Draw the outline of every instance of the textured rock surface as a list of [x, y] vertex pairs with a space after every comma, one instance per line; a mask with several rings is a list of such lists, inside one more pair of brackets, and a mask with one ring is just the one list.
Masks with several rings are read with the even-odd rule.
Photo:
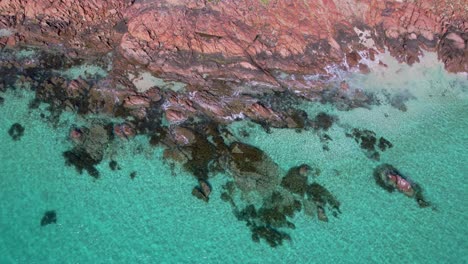
[[[355, 52], [368, 50], [364, 54], [372, 60], [372, 53], [387, 46], [393, 56], [408, 63], [416, 62], [421, 51], [420, 47], [437, 52], [449, 71], [468, 71], [467, 48], [468, 12], [465, 0], [389, 1], [367, 0], [356, 1], [335, 0], [293, 1], [265, 1], [252, 0], [230, 1], [173, 0], [159, 1], [130, 0], [88, 1], [9, 0], [0, 2], [0, 28], [4, 32], [0, 37], [1, 45], [31, 44], [57, 47], [65, 50], [71, 57], [104, 54], [113, 51], [116, 69], [125, 70], [128, 60], [134, 64], [146, 66], [151, 72], [167, 79], [173, 79], [196, 85], [210, 85], [215, 80], [231, 81], [235, 83], [249, 83], [256, 86], [283, 87], [299, 86], [309, 84], [300, 76], [318, 73], [328, 73], [324, 70], [327, 65], [339, 64], [348, 59], [349, 65], [364, 71], [368, 70], [358, 62], [361, 56]], [[280, 78], [282, 72], [298, 74], [295, 80]]]

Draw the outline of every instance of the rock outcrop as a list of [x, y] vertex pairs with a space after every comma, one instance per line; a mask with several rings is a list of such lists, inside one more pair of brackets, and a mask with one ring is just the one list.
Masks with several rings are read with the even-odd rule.
[[[331, 74], [326, 70], [329, 65], [340, 65], [345, 68], [353, 67], [365, 72], [369, 69], [360, 60], [373, 59], [375, 52], [388, 48], [391, 54], [403, 62], [412, 63], [417, 62], [422, 49], [436, 51], [448, 70], [455, 72], [468, 72], [468, 66], [468, 12], [464, 0], [392, 1], [366, 0], [350, 2], [338, 0], [318, 1], [272, 1], [244, 0], [236, 1], [224, 0], [218, 1], [184, 0], [147, 1], [139, 0], [79, 1], [64, 0], [58, 1], [38, 0], [32, 1], [10, 0], [0, 2], [0, 45], [12, 46], [23, 44], [53, 47], [65, 50], [70, 57], [103, 55], [113, 51], [114, 66], [117, 71], [125, 70], [129, 64], [144, 66], [153, 73], [166, 79], [177, 80], [194, 85], [212, 85], [215, 80], [222, 80], [242, 84], [280, 89], [314, 85], [307, 77], [312, 74]], [[285, 74], [294, 74], [294, 78], [284, 78]]]

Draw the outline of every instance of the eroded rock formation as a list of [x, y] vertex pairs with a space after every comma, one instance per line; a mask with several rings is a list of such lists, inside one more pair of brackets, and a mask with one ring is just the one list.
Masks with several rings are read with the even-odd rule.
[[[0, 45], [32, 44], [43, 46], [54, 46], [66, 50], [69, 56], [101, 55], [114, 51], [116, 71], [125, 70], [127, 62], [147, 67], [152, 73], [168, 78], [198, 85], [211, 85], [216, 79], [235, 83], [249, 83], [257, 87], [282, 88], [310, 86], [307, 75], [319, 73], [327, 74], [326, 67], [347, 61], [347, 66], [367, 71], [362, 59], [373, 59], [375, 53], [386, 48], [401, 61], [412, 63], [417, 61], [422, 49], [436, 51], [450, 72], [468, 71], [467, 51], [468, 29], [466, 2], [462, 0], [448, 1], [387, 1], [369, 0], [352, 2], [339, 0], [327, 1], [270, 1], [246, 0], [236, 1], [168, 0], [164, 1], [122, 0], [100, 1], [32, 1], [11, 0], [0, 3]], [[294, 79], [283, 78], [282, 73], [296, 74]]]

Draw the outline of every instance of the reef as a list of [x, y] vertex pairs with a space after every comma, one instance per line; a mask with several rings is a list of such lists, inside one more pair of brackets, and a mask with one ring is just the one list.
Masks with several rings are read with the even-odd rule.
[[[210, 179], [219, 173], [225, 173], [229, 179], [222, 189], [221, 199], [230, 204], [237, 219], [246, 223], [254, 241], [264, 240], [273, 247], [292, 239], [287, 230], [295, 228], [292, 218], [300, 212], [324, 222], [340, 217], [340, 203], [333, 193], [319, 183], [320, 167], [302, 164], [285, 171], [263, 150], [242, 141], [251, 135], [243, 130], [239, 138], [225, 125], [240, 120], [248, 120], [259, 125], [269, 133], [276, 129], [311, 130], [320, 138], [323, 152], [330, 149], [330, 132], [339, 121], [337, 116], [323, 112], [309, 114], [299, 108], [303, 102], [329, 104], [339, 111], [370, 107], [384, 103], [373, 94], [347, 83], [341, 76], [347, 72], [368, 73], [373, 67], [385, 67], [378, 55], [386, 51], [403, 63], [416, 64], [423, 51], [435, 51], [449, 72], [467, 72], [468, 15], [463, 1], [386, 1], [368, 0], [347, 2], [334, 0], [328, 1], [207, 1], [195, 0], [165, 1], [114, 0], [106, 1], [28, 1], [13, 0], [0, 2], [0, 92], [20, 87], [35, 92], [35, 98], [28, 104], [31, 110], [45, 103], [49, 115], [41, 114], [42, 119], [58, 126], [61, 114], [68, 110], [84, 117], [103, 115], [109, 119], [89, 118], [86, 125], [72, 125], [69, 132], [70, 149], [63, 153], [65, 163], [97, 179], [101, 174], [95, 166], [106, 160], [113, 171], [120, 169], [112, 154], [112, 145], [127, 141], [138, 135], [147, 137], [149, 146], [164, 149], [163, 158], [173, 168], [178, 166], [194, 175], [192, 195], [204, 202], [214, 199]], [[421, 188], [388, 164], [377, 168], [374, 174], [377, 184], [389, 192], [397, 190], [415, 199], [422, 208], [430, 205], [423, 197]], [[389, 140], [365, 128], [346, 128], [345, 134], [354, 140], [370, 160], [379, 161], [381, 153], [394, 147]], [[406, 110], [405, 102], [413, 98], [411, 94], [390, 95], [385, 95], [386, 102], [402, 111]], [[19, 140], [25, 131], [21, 124], [14, 124], [8, 132], [14, 140]], [[56, 221], [55, 212], [51, 211], [44, 216], [46, 221]], [[134, 171], [127, 175], [133, 180], [138, 174]]]

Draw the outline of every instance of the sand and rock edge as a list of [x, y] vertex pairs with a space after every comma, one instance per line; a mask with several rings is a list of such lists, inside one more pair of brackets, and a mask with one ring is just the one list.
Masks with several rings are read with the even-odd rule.
[[[147, 134], [151, 145], [165, 147], [165, 158], [176, 161], [195, 176], [198, 182], [191, 194], [208, 202], [211, 191], [209, 176], [220, 171], [230, 174], [232, 181], [223, 186], [222, 199], [231, 204], [236, 217], [246, 223], [252, 232], [253, 241], [264, 239], [274, 247], [291, 238], [283, 229], [295, 228], [290, 219], [300, 210], [327, 222], [327, 211], [338, 218], [340, 203], [330, 191], [311, 179], [318, 170], [301, 163], [284, 174], [264, 152], [233, 137], [223, 125], [237, 120], [247, 118], [262, 125], [267, 131], [271, 127], [297, 129], [314, 129], [326, 148], [327, 130], [336, 119], [323, 113], [311, 118], [295, 106], [302, 100], [332, 103], [343, 110], [376, 104], [372, 95], [351, 87], [337, 76], [340, 72], [355, 71], [366, 73], [373, 67], [385, 67], [376, 55], [386, 50], [401, 62], [417, 63], [423, 50], [436, 51], [449, 72], [467, 72], [467, 28], [465, 7], [427, 1], [410, 3], [371, 1], [358, 1], [354, 6], [338, 1], [287, 2], [233, 1], [153, 1], [60, 2], [51, 4], [47, 1], [10, 1], [0, 3], [0, 43], [3, 49], [0, 69], [3, 76], [0, 91], [21, 85], [30, 87], [36, 94], [36, 101], [30, 102], [32, 108], [40, 102], [48, 103], [51, 114], [48, 119], [51, 123], [64, 111], [73, 111], [83, 115], [99, 113], [124, 118], [123, 123], [100, 123], [70, 128], [70, 138], [76, 146], [63, 154], [67, 163], [98, 179], [99, 173], [93, 166], [103, 160], [106, 146], [116, 137], [127, 139], [137, 134]], [[390, 191], [397, 190], [409, 196], [411, 185], [395, 169], [376, 174], [376, 180], [385, 180], [381, 185]], [[377, 137], [370, 131], [352, 131], [351, 135], [372, 160], [378, 158]], [[57, 73], [81, 65], [96, 65], [109, 71], [104, 75], [88, 74], [70, 77]], [[260, 204], [245, 204], [241, 198], [253, 192], [260, 197]], [[14, 52], [33, 46], [37, 55], [18, 57]]]

